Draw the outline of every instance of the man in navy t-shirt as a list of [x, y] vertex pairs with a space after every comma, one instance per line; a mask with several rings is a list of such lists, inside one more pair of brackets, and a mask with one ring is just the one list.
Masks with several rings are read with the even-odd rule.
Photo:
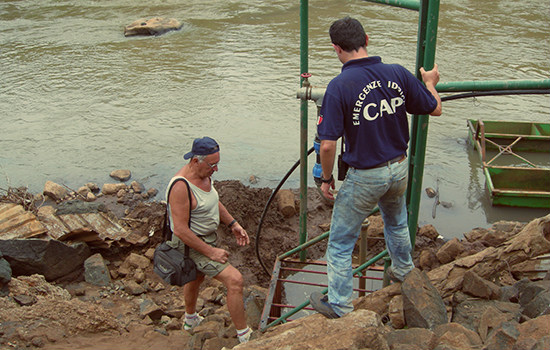
[[401, 281], [413, 268], [405, 198], [408, 176], [408, 164], [406, 159], [409, 137], [407, 114], [441, 116], [441, 100], [435, 88], [439, 80], [437, 65], [430, 71], [420, 70], [424, 84], [401, 65], [381, 63], [381, 57], [369, 57], [366, 49], [368, 38], [361, 24], [355, 19], [347, 17], [334, 22], [331, 26], [329, 32], [334, 49], [343, 65], [341, 73], [330, 82], [324, 95], [316, 133], [321, 140], [320, 155], [322, 168], [321, 189], [326, 198], [335, 199], [330, 189], [335, 189], [333, 171], [338, 138], [344, 137], [345, 149], [342, 160], [349, 165], [349, 170], [335, 200], [327, 253], [327, 264], [329, 284], [327, 296], [315, 292], [310, 296], [311, 305], [319, 312], [330, 318], [336, 318], [354, 310], [351, 303], [352, 285], [352, 275], [351, 258], [362, 224], [370, 212], [378, 205], [384, 222], [384, 236], [392, 265], [387, 271], [393, 281]]

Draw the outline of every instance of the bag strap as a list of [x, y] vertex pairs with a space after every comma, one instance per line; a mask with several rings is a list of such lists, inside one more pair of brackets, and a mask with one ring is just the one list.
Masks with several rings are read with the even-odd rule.
[[[164, 219], [165, 224], [163, 230], [163, 237], [164, 241], [172, 240], [172, 231], [170, 227], [170, 221], [168, 213], [168, 207], [170, 192], [175, 183], [179, 181], [183, 181], [186, 185], [188, 190], [189, 208], [189, 219], [188, 226], [190, 229], [191, 223], [191, 209], [192, 203], [191, 190], [189, 184], [185, 178], [181, 177], [172, 182], [168, 190], [167, 197], [167, 207], [165, 213], [165, 221]], [[189, 257], [189, 249], [188, 245], [185, 245], [185, 257]]]

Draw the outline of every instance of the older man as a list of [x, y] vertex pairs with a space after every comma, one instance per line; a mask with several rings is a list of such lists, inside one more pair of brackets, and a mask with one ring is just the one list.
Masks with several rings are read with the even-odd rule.
[[[184, 297], [186, 311], [184, 329], [190, 330], [201, 322], [203, 317], [197, 314], [196, 305], [200, 286], [206, 275], [221, 281], [227, 289], [227, 305], [233, 322], [237, 330], [237, 335], [240, 342], [247, 342], [250, 338], [252, 331], [246, 323], [243, 299], [243, 277], [237, 269], [228, 263], [229, 254], [227, 250], [216, 247], [217, 234], [216, 230], [221, 222], [226, 225], [234, 235], [239, 246], [244, 246], [250, 243], [247, 232], [231, 215], [220, 201], [217, 191], [213, 186], [211, 176], [217, 170], [220, 159], [219, 145], [215, 140], [209, 137], [195, 139], [192, 146], [192, 150], [184, 155], [184, 159], [190, 159], [188, 163], [180, 169], [170, 181], [168, 188], [174, 183], [170, 193], [166, 193], [173, 232], [173, 238], [170, 244], [184, 252], [185, 245], [189, 246], [189, 255], [196, 265], [198, 272], [197, 280], [184, 285]], [[185, 179], [191, 188], [191, 204], [189, 200], [188, 189], [185, 183], [178, 179]], [[189, 216], [191, 206], [191, 219]]]

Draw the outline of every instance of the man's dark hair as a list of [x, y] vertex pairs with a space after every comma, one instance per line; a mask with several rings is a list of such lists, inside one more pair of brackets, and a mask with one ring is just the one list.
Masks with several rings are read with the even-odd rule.
[[349, 52], [358, 50], [362, 47], [366, 46], [366, 34], [363, 27], [359, 21], [348, 16], [334, 22], [329, 29], [329, 33], [332, 43], [341, 47], [345, 51]]

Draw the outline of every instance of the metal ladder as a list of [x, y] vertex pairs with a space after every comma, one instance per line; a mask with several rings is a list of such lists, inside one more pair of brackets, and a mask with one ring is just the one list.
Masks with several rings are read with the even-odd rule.
[[[304, 262], [286, 256], [285, 258], [277, 259], [272, 272], [268, 296], [266, 299], [259, 327], [261, 331], [280, 323], [285, 323], [299, 317], [307, 315], [312, 308], [308, 306], [309, 302], [306, 296], [306, 301], [299, 305], [295, 305], [285, 302], [285, 286], [292, 285], [303, 290], [315, 290], [321, 288], [323, 293], [327, 292], [326, 262], [317, 260]], [[384, 266], [367, 266], [363, 273], [356, 271], [358, 266], [354, 265], [354, 278], [357, 282], [357, 287], [352, 290], [360, 296], [363, 296], [380, 288], [384, 281], [383, 275], [384, 271]], [[372, 286], [368, 289], [366, 285], [369, 280]], [[310, 293], [303, 293], [307, 296]], [[378, 284], [378, 288], [373, 285]]]

